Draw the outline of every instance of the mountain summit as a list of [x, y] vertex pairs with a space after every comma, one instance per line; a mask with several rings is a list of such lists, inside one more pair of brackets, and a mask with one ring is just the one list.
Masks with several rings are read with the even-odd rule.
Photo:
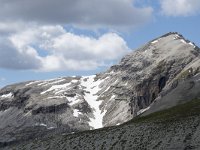
[[[200, 49], [193, 43], [187, 40], [180, 34], [174, 32], [168, 33], [158, 38], [151, 41], [140, 48], [123, 57], [119, 64], [113, 66], [105, 72], [90, 76], [63, 77], [55, 79], [40, 81], [32, 81], [6, 86], [0, 90], [0, 142], [5, 143], [24, 139], [28, 139], [51, 134], [69, 133], [100, 128], [111, 126], [119, 125], [139, 115], [145, 115], [171, 107], [184, 102], [189, 99], [193, 99], [200, 96], [200, 92], [194, 89], [200, 88]], [[180, 92], [184, 89], [184, 94]]]

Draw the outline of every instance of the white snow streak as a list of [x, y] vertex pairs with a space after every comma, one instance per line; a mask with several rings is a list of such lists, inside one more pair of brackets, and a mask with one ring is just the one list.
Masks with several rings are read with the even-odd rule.
[[77, 83], [79, 81], [76, 79], [74, 79], [70, 82], [73, 83]]
[[114, 99], [115, 97], [115, 95], [112, 95], [110, 99]]
[[42, 82], [43, 81], [35, 81], [31, 82], [25, 85], [26, 86], [30, 86], [30, 85]]
[[44, 94], [51, 91], [56, 91], [56, 92], [61, 90], [64, 89], [62, 90], [67, 90], [67, 88], [70, 84], [71, 86], [71, 83], [65, 83], [67, 84], [58, 85], [54, 85], [50, 88], [47, 90], [43, 92], [40, 93], [43, 94]]
[[47, 127], [47, 125], [43, 123], [37, 123], [34, 125], [38, 126], [42, 126]]
[[191, 42], [187, 43], [189, 44], [195, 48], [196, 46]]
[[48, 127], [47, 129], [49, 130], [54, 129], [56, 128], [54, 127]]
[[57, 84], [66, 80], [61, 78], [59, 80], [59, 77], [56, 81], [56, 79], [52, 80], [48, 81], [50, 80], [47, 80], [43, 82], [38, 84], [38, 86], [45, 86]]
[[[105, 112], [102, 113], [99, 107], [102, 102], [101, 101], [97, 101], [98, 96], [96, 95], [99, 90], [101, 89], [99, 87], [100, 83], [104, 80], [100, 80], [94, 81], [95, 76], [90, 76], [86, 77], [83, 77], [81, 80], [82, 87], [83, 86], [87, 88], [85, 90], [89, 92], [84, 94], [86, 95], [84, 97], [87, 102], [93, 110], [94, 118], [90, 118], [90, 120], [89, 125], [94, 128], [96, 129], [98, 128], [102, 128], [103, 126], [102, 121], [103, 123], [103, 117], [105, 114]], [[87, 79], [87, 81], [85, 81], [83, 80]]]
[[150, 43], [153, 44], [154, 44], [158, 42], [158, 40], [155, 40]]
[[192, 46], [193, 46], [193, 48], [197, 47], [191, 42], [187, 43], [189, 42], [187, 42], [183, 39], [181, 39], [181, 42], [185, 43], [183, 44], [188, 44]]
[[184, 44], [188, 44], [187, 43], [185, 40], [181, 39], [180, 41], [184, 43]]
[[45, 127], [49, 130], [56, 128], [57, 127], [50, 126], [52, 127], [48, 127], [46, 124], [42, 123], [36, 123], [35, 126], [41, 126]]
[[139, 115], [148, 110], [149, 108], [150, 110], [150, 106], [144, 109], [139, 110], [137, 113], [137, 115]]
[[12, 98], [13, 96], [13, 94], [12, 93], [8, 93], [8, 94], [1, 95], [2, 98]]
[[104, 93], [108, 91], [110, 88], [110, 86], [108, 86], [104, 92]]

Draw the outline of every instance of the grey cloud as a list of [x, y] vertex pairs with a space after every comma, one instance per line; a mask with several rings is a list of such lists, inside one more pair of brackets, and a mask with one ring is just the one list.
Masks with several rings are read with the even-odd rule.
[[167, 16], [171, 16], [175, 17], [180, 16], [192, 16], [200, 13], [200, 1], [198, 0], [160, 0], [161, 8], [162, 13]]
[[13, 45], [12, 47], [12, 43], [7, 40], [3, 39], [0, 39], [0, 68], [11, 69], [21, 70], [30, 69], [39, 69], [39, 68], [41, 64], [40, 60], [36, 58], [31, 56], [32, 55], [27, 55], [19, 53]]
[[143, 23], [147, 21], [151, 17], [152, 13], [152, 8], [148, 7], [144, 8], [136, 8], [133, 4], [133, 0], [16, 0], [0, 0], [1, 9], [0, 10], [0, 19], [4, 21], [18, 20], [19, 21], [30, 21], [43, 23], [58, 24], [70, 24], [80, 26], [88, 26], [107, 27], [111, 26], [118, 27], [135, 26]]

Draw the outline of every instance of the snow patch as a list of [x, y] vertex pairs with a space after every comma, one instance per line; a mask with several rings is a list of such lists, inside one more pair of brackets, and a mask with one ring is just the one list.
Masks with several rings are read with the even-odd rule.
[[79, 81], [75, 79], [74, 79], [70, 82], [73, 83], [77, 83]]
[[55, 127], [48, 127], [47, 129], [49, 130], [57, 128]]
[[158, 40], [155, 40], [150, 43], [153, 44], [154, 44], [158, 42]]
[[45, 86], [57, 84], [61, 82], [65, 81], [65, 79], [56, 79], [58, 80], [55, 79], [51, 80], [50, 81], [48, 80], [43, 82], [37, 85], [40, 86]]
[[101, 105], [102, 101], [97, 101], [98, 97], [97, 92], [100, 91], [100, 87], [98, 86], [105, 80], [100, 80], [100, 79], [96, 81], [94, 80], [95, 76], [94, 74], [93, 76], [89, 76], [81, 78], [81, 85], [87, 88], [84, 90], [88, 91], [86, 92], [84, 97], [87, 102], [93, 110], [93, 112], [94, 118], [90, 118], [90, 120], [89, 125], [95, 129], [100, 128], [104, 127], [103, 126], [102, 121], [103, 123], [103, 117], [105, 114], [105, 112], [101, 112], [100, 108], [98, 107]]
[[25, 85], [26, 86], [30, 86], [30, 85], [42, 82], [43, 81], [35, 81], [31, 82]]
[[144, 109], [139, 110], [137, 113], [137, 115], [139, 115], [143, 113], [149, 109], [150, 109], [150, 106]]
[[76, 118], [77, 117], [81, 114], [81, 111], [80, 113], [78, 109], [74, 109], [73, 114]]
[[180, 40], [180, 41], [185, 44], [187, 44], [187, 42], [183, 39]]
[[185, 43], [183, 44], [188, 44], [194, 47], [195, 49], [196, 46], [191, 42], [187, 42], [183, 39], [181, 39], [181, 42]]
[[154, 40], [150, 43], [153, 44], [158, 43], [162, 38], [160, 38], [158, 39]]
[[52, 87], [45, 91], [41, 92], [41, 94], [44, 94], [48, 92], [53, 91], [57, 92], [61, 90], [65, 90], [69, 89], [67, 87], [72, 84], [70, 83], [65, 83], [67, 84], [57, 85], [53, 85]]
[[191, 42], [187, 43], [195, 48], [196, 46]]
[[112, 95], [110, 99], [115, 99], [115, 95]]
[[47, 128], [49, 130], [57, 128], [52, 126], [50, 127], [49, 128], [46, 124], [42, 123], [36, 123], [35, 126], [42, 126]]
[[47, 127], [47, 125], [43, 123], [37, 123], [34, 125], [38, 126], [42, 126]]
[[3, 98], [12, 98], [13, 96], [13, 95], [10, 91], [10, 93], [2, 95], [0, 96]]

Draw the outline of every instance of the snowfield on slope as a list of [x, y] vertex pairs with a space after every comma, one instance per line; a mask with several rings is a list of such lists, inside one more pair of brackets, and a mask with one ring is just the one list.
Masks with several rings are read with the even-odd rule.
[[101, 105], [102, 101], [97, 101], [98, 96], [97, 93], [97, 92], [101, 90], [100, 89], [99, 85], [105, 80], [100, 80], [94, 81], [95, 75], [91, 76], [87, 76], [82, 78], [81, 81], [81, 85], [87, 88], [84, 90], [88, 91], [86, 92], [84, 97], [87, 102], [93, 110], [93, 112], [94, 118], [90, 118], [90, 120], [89, 125], [95, 129], [102, 128], [103, 126], [103, 116], [104, 116], [106, 112], [102, 112], [99, 107]]
[[[102, 89], [98, 86], [108, 78], [102, 79], [104, 80], [98, 79], [96, 82], [95, 79], [96, 75], [93, 75], [89, 76], [84, 76], [79, 79], [74, 78], [70, 81], [67, 81], [67, 80], [63, 78], [53, 79], [42, 81], [34, 81], [27, 84], [25, 85], [28, 86], [35, 84], [42, 87], [46, 86], [49, 88], [47, 88], [43, 91], [40, 92], [41, 95], [47, 96], [46, 100], [55, 99], [62, 99], [65, 100], [66, 98], [69, 103], [67, 104], [73, 108], [73, 104], [74, 105], [81, 102], [82, 101], [82, 96], [79, 94], [77, 94], [73, 97], [72, 97], [65, 95], [65, 93], [73, 89], [73, 85], [77, 85], [80, 89], [84, 91], [84, 96], [83, 96], [84, 99], [92, 110], [92, 116], [89, 118], [90, 120], [89, 124], [92, 130], [93, 129], [102, 128], [103, 126], [103, 118], [106, 112], [106, 110], [102, 110], [101, 111], [100, 106], [102, 102], [101, 100], [97, 100], [99, 96], [99, 95], [96, 94]], [[82, 114], [78, 109], [74, 109], [73, 111], [73, 115], [74, 117], [78, 117]], [[3, 97], [10, 96], [10, 94], [6, 95], [3, 95]], [[111, 87], [109, 85], [106, 91]]]

